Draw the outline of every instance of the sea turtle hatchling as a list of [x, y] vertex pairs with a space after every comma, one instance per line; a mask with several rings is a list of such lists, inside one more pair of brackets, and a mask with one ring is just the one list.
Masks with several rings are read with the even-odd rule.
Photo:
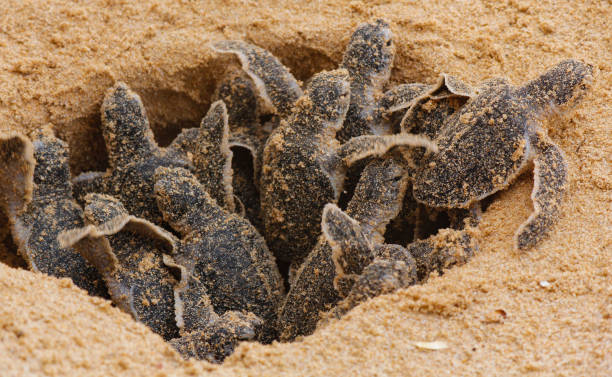
[[[313, 332], [319, 319], [319, 314], [329, 310], [342, 298], [334, 287], [335, 273], [335, 268], [328, 239], [322, 233], [317, 243], [296, 272], [290, 283], [291, 287], [279, 311], [278, 325], [281, 341], [292, 341], [297, 335], [307, 335]], [[406, 187], [408, 178], [402, 165], [390, 158], [375, 160], [366, 166], [346, 211], [363, 225], [363, 231], [368, 233], [370, 238], [379, 243], [384, 242], [382, 234], [388, 221], [397, 215]]]
[[[207, 191], [214, 197], [224, 196], [226, 199], [220, 203], [228, 202], [229, 193], [235, 194], [235, 212], [245, 211], [245, 216], [260, 230], [262, 221], [260, 214], [259, 193], [257, 185], [264, 143], [269, 133], [260, 124], [258, 118], [260, 108], [255, 86], [245, 73], [240, 70], [229, 72], [219, 84], [214, 96], [216, 100], [212, 107], [224, 102], [227, 114], [219, 120], [227, 119], [228, 135], [221, 129], [216, 132], [205, 132], [209, 136], [204, 140], [197, 141], [206, 128], [225, 127], [225, 123], [205, 121], [210, 115], [207, 115], [199, 128], [184, 129], [166, 149], [180, 158], [193, 161], [196, 166], [196, 176], [203, 183], [216, 181], [207, 179], [203, 175], [210, 177], [217, 174], [197, 174], [202, 170], [221, 171], [222, 187], [207, 187]], [[222, 168], [215, 170], [210, 164], [222, 156], [222, 164], [216, 163]], [[231, 172], [226, 169], [231, 159]], [[231, 185], [226, 183], [231, 177]], [[220, 136], [215, 140], [214, 135]]]
[[176, 240], [170, 233], [146, 220], [129, 215], [122, 203], [113, 197], [102, 194], [88, 194], [85, 198], [86, 205], [84, 211], [86, 226], [65, 231], [57, 237], [63, 247], [73, 247], [95, 266], [106, 282], [111, 298], [118, 307], [138, 321], [143, 323], [165, 339], [169, 340], [178, 336], [178, 329], [176, 325], [173, 294], [176, 281], [169, 267], [164, 264], [163, 255], [174, 251]]
[[347, 70], [341, 69], [320, 73], [312, 78], [304, 95], [296, 103], [291, 116], [287, 119], [272, 133], [265, 146], [261, 185], [261, 203], [268, 244], [279, 260], [299, 264], [316, 243], [320, 230], [320, 217], [324, 204], [338, 202], [347, 169], [356, 161], [371, 156], [381, 156], [395, 146], [417, 146], [435, 150], [436, 146], [426, 138], [413, 135], [369, 135], [353, 138], [341, 146], [334, 136], [341, 127], [349, 105], [350, 93]]
[[130, 213], [134, 216], [147, 219], [158, 225], [162, 223], [162, 217], [155, 203], [153, 192], [153, 175], [156, 168], [160, 166], [183, 167], [191, 167], [190, 162], [158, 146], [154, 139], [144, 107], [139, 96], [128, 88], [125, 83], [118, 82], [106, 92], [101, 111], [102, 115], [102, 132], [108, 153], [110, 169], [105, 172], [90, 172], [84, 173], [74, 178], [73, 182], [78, 193], [77, 200], [82, 201], [86, 194], [92, 192], [109, 194], [119, 199]]
[[[183, 266], [176, 264], [171, 256], [176, 250], [178, 240], [168, 232], [146, 220], [130, 216], [119, 200], [104, 194], [89, 194], [84, 198], [87, 204], [84, 210], [87, 226], [66, 231], [59, 235], [59, 241], [66, 246], [71, 245], [95, 265], [106, 281], [112, 301], [122, 310], [132, 315], [134, 319], [146, 325], [170, 342], [185, 358], [194, 357], [219, 363], [233, 351], [238, 342], [255, 338], [256, 332], [262, 325], [262, 321], [253, 314], [228, 311], [221, 316], [216, 314], [203, 284], [192, 277]], [[197, 294], [197, 301], [183, 299], [188, 292]]]
[[440, 149], [440, 153], [429, 155], [422, 165], [423, 169], [416, 175], [413, 192], [416, 199], [429, 206], [447, 208], [465, 208], [507, 187], [533, 160], [534, 166], [534, 185], [531, 197], [534, 205], [534, 211], [518, 229], [515, 242], [517, 249], [527, 249], [533, 247], [546, 235], [557, 220], [567, 182], [567, 168], [563, 154], [557, 145], [551, 141], [540, 124], [540, 119], [574, 104], [583, 96], [592, 79], [592, 67], [576, 60], [564, 60], [537, 78], [520, 87], [513, 86], [501, 79], [492, 80], [484, 83], [467, 103], [445, 120], [441, 130], [435, 140]]
[[[20, 188], [4, 190], [7, 201], [6, 208], [10, 223], [11, 231], [19, 252], [31, 270], [41, 272], [58, 277], [69, 277], [79, 287], [86, 290], [90, 294], [108, 298], [103, 280], [94, 267], [73, 249], [61, 247], [56, 238], [60, 232], [83, 225], [83, 212], [72, 196], [67, 147], [65, 143], [52, 135], [51, 129], [45, 128], [38, 132], [33, 142], [33, 156], [30, 156], [28, 144], [24, 139], [13, 139], [9, 146], [22, 155], [14, 155], [17, 159], [10, 162], [9, 169], [2, 171], [3, 185], [13, 178]], [[28, 172], [31, 161], [35, 161], [34, 171], [31, 177]], [[27, 193], [32, 190], [30, 202]], [[23, 141], [24, 146], [18, 146]]]
[[390, 244], [378, 244], [369, 237], [368, 230], [341, 210], [334, 204], [329, 203], [324, 209], [322, 223], [322, 230], [332, 249], [332, 257], [335, 267], [334, 287], [344, 299], [331, 311], [338, 317], [361, 302], [384, 293], [389, 293], [416, 283], [425, 281], [433, 270], [441, 273], [452, 266], [465, 263], [474, 253], [477, 247], [469, 229], [464, 230], [442, 229], [436, 234], [426, 239], [413, 242], [406, 247]]
[[[263, 238], [247, 220], [236, 214], [228, 212], [217, 204], [204, 189], [191, 173], [184, 169], [178, 168], [173, 169], [160, 167], [156, 172], [154, 189], [159, 208], [167, 222], [182, 235], [176, 252], [171, 256], [176, 264], [184, 267], [189, 275], [204, 286], [216, 312], [221, 314], [230, 311], [251, 312], [264, 321], [261, 333], [257, 334], [258, 339], [266, 343], [275, 339], [277, 311], [284, 293], [281, 278], [273, 256], [268, 249]], [[195, 303], [184, 306], [195, 306], [201, 295], [201, 289], [192, 290], [188, 289], [181, 292], [181, 301]]]

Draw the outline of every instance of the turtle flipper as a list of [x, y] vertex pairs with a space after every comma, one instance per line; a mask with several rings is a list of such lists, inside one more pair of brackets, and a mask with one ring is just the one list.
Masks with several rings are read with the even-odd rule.
[[109, 162], [112, 167], [124, 166], [135, 161], [140, 161], [155, 153], [159, 148], [156, 143], [147, 118], [144, 106], [139, 96], [130, 90], [124, 82], [119, 82], [108, 90], [102, 104], [102, 130], [109, 156]]
[[132, 315], [134, 319], [145, 324], [167, 340], [178, 336], [178, 329], [176, 325], [173, 296], [174, 279], [170, 271], [163, 263], [163, 253], [174, 252], [176, 241], [170, 233], [146, 220], [130, 216], [120, 201], [110, 196], [101, 194], [90, 194], [85, 197], [87, 204], [84, 211], [87, 225], [83, 228], [70, 231], [59, 236], [60, 242], [73, 244], [77, 250], [95, 265], [104, 278], [113, 302], [124, 311]]
[[531, 197], [533, 201], [534, 211], [527, 220], [519, 228], [516, 234], [516, 247], [521, 250], [529, 249], [534, 246], [547, 235], [551, 228], [557, 221], [564, 194], [567, 188], [567, 166], [561, 151], [547, 136], [535, 134], [532, 138], [531, 145], [534, 149], [534, 185]]
[[5, 207], [8, 215], [11, 217], [16, 216], [23, 211], [28, 203], [32, 200], [33, 188], [33, 179], [35, 168], [34, 149], [29, 139], [21, 134], [11, 132], [0, 134], [0, 163], [3, 168], [0, 171], [0, 205]]
[[294, 103], [303, 93], [297, 81], [285, 66], [275, 57], [269, 52], [261, 48], [242, 41], [226, 41], [215, 42], [211, 47], [218, 52], [235, 54], [241, 62], [243, 69], [253, 81], [260, 94], [265, 104], [274, 112], [282, 117], [289, 115]]
[[63, 231], [83, 224], [83, 212], [72, 197], [72, 188], [70, 182], [70, 172], [68, 164], [68, 153], [66, 144], [53, 136], [50, 130], [41, 130], [32, 144], [34, 148], [34, 158], [36, 162], [33, 178], [34, 187], [31, 201], [22, 212], [10, 213], [12, 234], [19, 251], [31, 270], [45, 273], [59, 278], [68, 277], [78, 286], [86, 290], [93, 295], [106, 296], [106, 289], [100, 276], [92, 265], [70, 248], [61, 247], [56, 237]]
[[351, 94], [350, 105], [342, 128], [336, 135], [341, 142], [346, 141], [353, 137], [370, 134], [391, 134], [388, 123], [378, 122], [376, 118], [372, 116], [375, 111], [376, 104], [375, 97], [381, 94], [384, 84], [388, 81], [395, 54], [395, 47], [393, 43], [391, 30], [389, 24], [381, 18], [374, 22], [361, 24], [354, 32], [344, 54], [340, 68], [345, 68], [349, 73], [349, 79], [351, 87]]
[[426, 136], [435, 139], [439, 133], [441, 129], [445, 119], [453, 113], [473, 95], [473, 91], [469, 86], [452, 76], [446, 74], [442, 74], [437, 83], [426, 88], [422, 88], [422, 92], [411, 101], [400, 123], [400, 129], [404, 132], [409, 132]]
[[232, 153], [229, 146], [229, 131], [227, 109], [223, 101], [218, 101], [212, 104], [208, 112], [202, 120], [196, 144], [193, 160], [196, 175], [203, 187], [219, 205], [233, 212], [235, 208], [233, 196], [231, 160], [232, 160]]
[[357, 161], [369, 157], [380, 157], [391, 149], [399, 146], [422, 147], [426, 148], [431, 151], [437, 152], [437, 147], [432, 141], [425, 137], [417, 135], [407, 134], [396, 134], [394, 135], [367, 135], [352, 138], [335, 151], [338, 158], [344, 166], [350, 166]]

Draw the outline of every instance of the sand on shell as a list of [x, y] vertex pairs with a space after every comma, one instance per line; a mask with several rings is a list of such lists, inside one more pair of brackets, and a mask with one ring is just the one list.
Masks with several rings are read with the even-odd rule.
[[[71, 147], [73, 172], [106, 169], [105, 151], [99, 128], [99, 110], [104, 90], [116, 80], [124, 80], [143, 97], [158, 141], [165, 144], [183, 127], [196, 125], [207, 110], [215, 83], [231, 59], [215, 57], [206, 43], [223, 38], [244, 38], [272, 51], [303, 81], [319, 70], [336, 67], [352, 31], [361, 22], [384, 16], [391, 24], [398, 51], [392, 76], [394, 82], [434, 82], [438, 74], [448, 72], [472, 84], [502, 75], [519, 84], [564, 58], [574, 57], [592, 63], [596, 72], [593, 88], [573, 114], [543, 124], [567, 157], [570, 175], [569, 192], [560, 221], [549, 238], [534, 250], [519, 253], [512, 248], [513, 233], [530, 212], [531, 175], [523, 175], [510, 189], [498, 195], [480, 224], [480, 252], [466, 265], [431, 279], [428, 283], [371, 300], [307, 338], [291, 344], [244, 344], [221, 366], [183, 360], [157, 336], [103, 300], [89, 297], [68, 282], [0, 264], [0, 374], [8, 376], [47, 375], [51, 376], [326, 375], [529, 375], [544, 376], [609, 375], [612, 370], [612, 52], [611, 4], [605, 1], [562, 1], [526, 0], [458, 2], [451, 0], [393, 2], [337, 1], [332, 4], [279, 1], [74, 1], [4, 0], [0, 17], [0, 128], [29, 132], [49, 123]], [[0, 259], [19, 268], [4, 216], [0, 214]], [[428, 351], [417, 344], [424, 341], [445, 341], [446, 349]]]

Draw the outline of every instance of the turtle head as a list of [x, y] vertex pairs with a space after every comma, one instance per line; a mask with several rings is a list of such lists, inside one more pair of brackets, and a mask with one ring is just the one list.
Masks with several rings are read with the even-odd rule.
[[408, 183], [408, 175], [400, 163], [391, 158], [374, 160], [366, 166], [362, 173], [354, 194], [348, 205], [347, 211], [361, 224], [362, 228], [369, 233], [373, 231], [378, 231], [380, 235], [384, 234], [385, 228], [389, 221], [397, 216], [401, 208], [403, 199]]
[[318, 74], [312, 79], [308, 86], [305, 100], [308, 101], [306, 105], [311, 106], [312, 116], [319, 119], [314, 119], [313, 124], [321, 122], [340, 130], [349, 107], [350, 99], [350, 85], [348, 81], [348, 71], [344, 69], [339, 69], [332, 71], [325, 71]]
[[154, 190], [158, 207], [162, 213], [164, 218], [175, 230], [184, 234], [195, 228], [196, 224], [200, 223], [210, 216], [214, 216], [219, 209], [215, 202], [203, 188], [197, 180], [188, 170], [181, 168], [174, 168], [158, 167], [155, 172], [155, 181]]
[[85, 195], [85, 201], [84, 216], [87, 222], [94, 225], [110, 224], [115, 219], [120, 219], [128, 216], [128, 212], [121, 202], [117, 199], [111, 196], [102, 194], [93, 193]]
[[519, 94], [533, 102], [534, 107], [538, 113], [546, 113], [552, 110], [556, 112], [560, 108], [569, 108], [576, 104], [583, 96], [590, 87], [593, 79], [592, 73], [593, 69], [591, 65], [572, 59], [568, 59], [562, 61], [537, 78], [529, 82], [519, 89]]
[[61, 140], [53, 136], [50, 130], [40, 131], [33, 143], [34, 149], [34, 156], [36, 163], [34, 173], [35, 192], [34, 197], [37, 197], [56, 194], [64, 194], [71, 195], [70, 171], [68, 164], [68, 158], [67, 145]]
[[360, 77], [368, 79], [372, 79], [379, 78], [381, 83], [385, 81], [389, 78], [395, 54], [395, 47], [392, 38], [392, 33], [389, 24], [383, 20], [379, 19], [372, 23], [365, 23], [360, 25], [353, 34], [343, 58], [342, 66], [348, 70], [351, 76]]

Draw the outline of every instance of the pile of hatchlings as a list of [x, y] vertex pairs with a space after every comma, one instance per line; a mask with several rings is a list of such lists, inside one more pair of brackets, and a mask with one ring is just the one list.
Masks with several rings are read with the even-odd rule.
[[360, 25], [353, 33], [339, 69], [317, 73], [303, 85], [268, 51], [243, 41], [219, 41], [210, 46], [222, 59], [236, 59], [218, 85], [211, 106], [198, 128], [185, 129], [166, 149], [156, 145], [140, 97], [121, 82], [108, 89], [101, 107], [102, 129], [110, 166], [107, 171], [70, 176], [67, 145], [45, 127], [29, 137], [15, 133], [0, 134], [0, 197], [17, 249], [32, 270], [67, 278], [92, 295], [106, 298], [171, 343], [184, 356], [220, 362], [242, 341], [288, 341], [313, 333], [319, 323], [338, 318], [366, 299], [425, 282], [429, 275], [466, 262], [478, 249], [475, 236], [482, 211], [482, 201], [511, 184], [525, 169], [534, 168], [533, 212], [516, 232], [515, 247], [526, 251], [547, 236], [558, 218], [567, 182], [567, 167], [561, 150], [550, 139], [540, 124], [544, 118], [576, 103], [589, 86], [593, 68], [576, 60], [565, 60], [523, 86], [515, 86], [502, 79], [491, 79], [474, 88], [449, 75], [442, 75], [434, 85], [415, 83], [387, 87], [395, 50], [389, 25], [381, 20]]

